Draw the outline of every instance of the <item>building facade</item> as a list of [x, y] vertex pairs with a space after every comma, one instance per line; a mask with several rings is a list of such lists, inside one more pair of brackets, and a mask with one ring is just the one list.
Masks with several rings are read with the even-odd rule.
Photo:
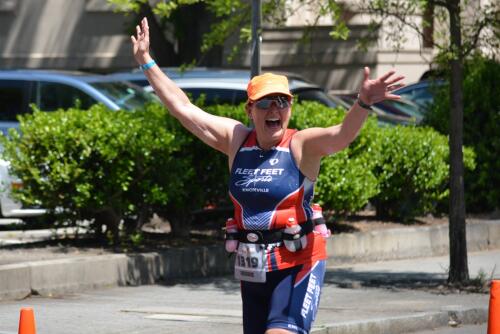
[[[71, 70], [82, 70], [106, 73], [136, 66], [132, 56], [129, 36], [126, 32], [127, 19], [121, 14], [115, 13], [105, 0], [0, 0], [0, 68], [45, 68]], [[422, 49], [417, 39], [408, 32], [406, 40], [398, 52], [388, 43], [383, 29], [379, 30], [377, 40], [365, 52], [356, 48], [356, 39], [367, 31], [368, 19], [365, 14], [352, 14], [348, 21], [351, 34], [347, 41], [335, 41], [328, 35], [331, 25], [328, 20], [320, 21], [318, 26], [311, 35], [311, 44], [300, 43], [304, 24], [308, 21], [307, 12], [290, 16], [287, 20], [285, 28], [264, 27], [262, 38], [261, 55], [262, 69], [268, 71], [277, 70], [295, 72], [332, 91], [356, 91], [362, 79], [362, 67], [369, 66], [375, 76], [393, 68], [407, 76], [407, 82], [416, 81], [424, 71], [428, 69], [431, 56], [431, 50]], [[250, 67], [250, 51], [244, 50], [230, 65], [226, 60], [227, 52], [223, 52], [219, 63], [225, 67]], [[227, 42], [225, 50], [231, 49], [231, 41]]]

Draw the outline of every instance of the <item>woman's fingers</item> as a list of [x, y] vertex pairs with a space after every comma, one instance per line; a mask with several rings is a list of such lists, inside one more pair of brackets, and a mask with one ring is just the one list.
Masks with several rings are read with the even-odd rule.
[[386, 80], [394, 74], [395, 72], [396, 71], [392, 70], [388, 72], [387, 73], [380, 77], [379, 78], [378, 80], [382, 81], [380, 82], [385, 82], [385, 80]]
[[370, 71], [369, 67], [364, 67], [364, 81], [367, 81], [369, 79]]
[[405, 78], [405, 77], [401, 75], [399, 76], [398, 76], [387, 81], [385, 81], [385, 84], [390, 85], [391, 85]]
[[140, 39], [141, 33], [141, 29], [138, 24], [137, 26], [136, 24], [136, 31], [137, 39]]
[[401, 84], [397, 84], [390, 86], [389, 86], [385, 89], [388, 91], [392, 91], [402, 87], [405, 86], [404, 84], [400, 83]]
[[397, 100], [401, 99], [401, 96], [393, 94], [388, 94], [384, 97], [387, 101], [387, 99], [390, 100]]

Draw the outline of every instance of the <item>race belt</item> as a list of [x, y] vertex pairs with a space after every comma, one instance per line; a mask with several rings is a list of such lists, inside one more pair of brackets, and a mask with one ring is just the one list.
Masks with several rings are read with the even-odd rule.
[[[284, 233], [284, 229], [272, 229], [270, 230], [240, 230], [237, 232], [226, 232], [226, 240], [237, 240], [242, 243], [265, 244], [271, 244], [278, 243], [284, 240], [294, 240], [297, 236]], [[314, 228], [314, 224], [311, 220], [307, 220], [307, 221], [298, 225], [302, 228], [299, 233], [300, 236], [306, 235], [312, 232]]]

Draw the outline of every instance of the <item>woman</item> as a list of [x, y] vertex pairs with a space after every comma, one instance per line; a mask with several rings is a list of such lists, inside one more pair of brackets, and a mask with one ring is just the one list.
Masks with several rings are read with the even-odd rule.
[[[240, 241], [234, 273], [241, 281], [244, 333], [252, 334], [308, 333], [318, 309], [319, 297], [325, 271], [326, 248], [324, 238], [313, 230], [311, 205], [314, 184], [319, 172], [321, 158], [341, 150], [354, 140], [368, 115], [371, 104], [387, 99], [400, 99], [390, 92], [402, 85], [396, 83], [403, 79], [392, 71], [374, 80], [369, 80], [369, 69], [365, 66], [364, 77], [357, 101], [347, 114], [342, 124], [324, 128], [311, 128], [299, 131], [287, 129], [291, 114], [292, 97], [286, 77], [269, 73], [255, 77], [248, 83], [246, 111], [255, 128], [250, 128], [235, 120], [209, 114], [192, 104], [184, 92], [161, 71], [149, 54], [149, 34], [147, 21], [145, 17], [136, 28], [136, 36], [131, 36], [134, 57], [140, 65], [156, 93], [173, 116], [188, 130], [208, 145], [227, 155], [231, 173], [230, 184], [230, 196], [235, 206], [235, 218], [239, 232], [231, 235]], [[298, 222], [300, 229], [298, 249], [286, 248], [294, 239], [283, 232], [288, 223], [288, 228], [295, 229]]]

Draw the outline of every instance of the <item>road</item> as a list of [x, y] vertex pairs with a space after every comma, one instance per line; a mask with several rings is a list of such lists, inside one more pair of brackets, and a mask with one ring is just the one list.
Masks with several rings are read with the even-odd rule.
[[482, 324], [480, 325], [468, 325], [456, 327], [448, 327], [440, 328], [433, 330], [429, 330], [423, 331], [413, 332], [413, 334], [485, 334], [487, 331], [487, 324]]
[[[221, 277], [188, 281], [165, 285], [151, 285], [135, 287], [115, 287], [49, 298], [34, 296], [25, 300], [0, 302], [0, 334], [16, 334], [20, 307], [30, 306], [34, 308], [39, 334], [116, 334], [120, 333], [141, 334], [175, 333], [180, 334], [228, 334], [241, 333], [241, 302], [239, 292], [239, 283], [231, 277]], [[315, 325], [319, 327], [334, 323], [343, 323], [410, 317], [452, 310], [461, 310], [469, 308], [487, 308], [490, 295], [473, 293], [449, 293], [436, 289], [436, 284], [442, 283], [446, 276], [447, 257], [428, 258], [349, 265], [328, 269], [317, 319]], [[500, 250], [468, 254], [471, 277], [487, 274], [499, 278], [494, 269], [500, 267]], [[457, 328], [441, 328], [437, 331], [424, 331], [419, 334], [440, 333], [484, 333], [484, 326], [465, 326]]]

